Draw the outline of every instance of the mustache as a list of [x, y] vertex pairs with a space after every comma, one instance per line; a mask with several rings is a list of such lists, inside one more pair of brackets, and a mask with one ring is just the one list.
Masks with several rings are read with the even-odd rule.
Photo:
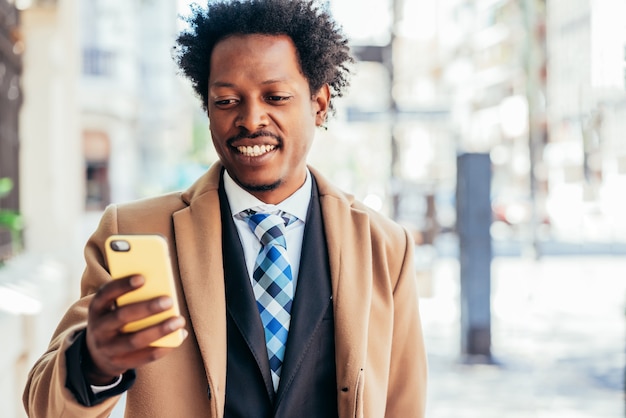
[[282, 143], [282, 138], [274, 133], [268, 131], [260, 130], [252, 133], [248, 132], [241, 132], [234, 136], [227, 139], [227, 144], [232, 145], [236, 141], [244, 139], [253, 139], [264, 136], [269, 137], [276, 139], [280, 143]]

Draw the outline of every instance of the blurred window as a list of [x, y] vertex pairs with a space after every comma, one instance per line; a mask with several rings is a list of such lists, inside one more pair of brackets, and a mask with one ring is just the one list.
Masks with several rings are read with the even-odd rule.
[[87, 76], [105, 77], [113, 75], [114, 60], [115, 56], [113, 52], [100, 49], [101, 48], [93, 48], [87, 47], [83, 49], [83, 74]]
[[97, 131], [85, 131], [83, 134], [83, 150], [85, 161], [85, 175], [86, 195], [85, 206], [86, 210], [103, 210], [110, 202], [109, 162], [110, 150], [110, 140], [108, 136], [105, 132]]

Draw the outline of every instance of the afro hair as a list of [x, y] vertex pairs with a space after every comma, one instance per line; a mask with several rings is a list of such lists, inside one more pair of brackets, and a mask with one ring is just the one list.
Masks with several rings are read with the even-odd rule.
[[195, 91], [201, 99], [203, 107], [206, 111], [208, 104], [208, 85], [211, 55], [216, 44], [230, 35], [262, 34], [267, 35], [288, 35], [293, 41], [297, 51], [302, 73], [307, 80], [312, 94], [316, 93], [325, 84], [329, 85], [332, 98], [342, 96], [345, 88], [349, 85], [350, 65], [355, 62], [351, 55], [347, 39], [330, 15], [315, 4], [315, 0], [251, 0], [209, 1], [206, 9], [194, 4], [191, 15], [185, 18], [189, 26], [179, 34], [174, 47], [174, 59], [184, 75], [190, 80]]

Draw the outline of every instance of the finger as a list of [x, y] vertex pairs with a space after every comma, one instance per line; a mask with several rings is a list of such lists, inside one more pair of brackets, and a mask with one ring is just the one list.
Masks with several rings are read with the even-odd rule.
[[167, 296], [161, 296], [145, 301], [137, 302], [119, 307], [113, 310], [107, 312], [100, 318], [98, 326], [102, 332], [116, 333], [120, 331], [123, 327], [129, 323], [143, 319], [170, 309], [173, 305], [173, 301], [171, 297]]
[[93, 371], [97, 376], [116, 376], [130, 369], [135, 368], [157, 359], [167, 354], [168, 350], [161, 350], [162, 347], [151, 347], [149, 344], [164, 336], [182, 328], [183, 338], [187, 338], [188, 332], [184, 329], [185, 323], [184, 317], [173, 317], [153, 326], [137, 332], [128, 334], [117, 332], [105, 338], [101, 334], [97, 337], [87, 331], [87, 343]]
[[[113, 339], [107, 348], [107, 355], [112, 358], [125, 357], [150, 347], [150, 344], [159, 339], [185, 327], [185, 319], [179, 315], [165, 320], [157, 324], [132, 333], [120, 333]], [[188, 333], [185, 330], [184, 334]]]
[[139, 274], [127, 277], [110, 281], [100, 288], [91, 302], [90, 307], [90, 313], [101, 314], [108, 312], [115, 303], [117, 298], [125, 294], [142, 286], [145, 282], [145, 278]]

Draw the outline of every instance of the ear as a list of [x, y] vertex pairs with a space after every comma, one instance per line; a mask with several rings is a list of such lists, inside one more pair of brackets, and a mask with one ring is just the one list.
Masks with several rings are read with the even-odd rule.
[[324, 84], [319, 90], [318, 92], [313, 95], [313, 109], [315, 112], [316, 122], [316, 126], [322, 126], [326, 120], [327, 115], [329, 110], [330, 100], [330, 89], [328, 84]]

